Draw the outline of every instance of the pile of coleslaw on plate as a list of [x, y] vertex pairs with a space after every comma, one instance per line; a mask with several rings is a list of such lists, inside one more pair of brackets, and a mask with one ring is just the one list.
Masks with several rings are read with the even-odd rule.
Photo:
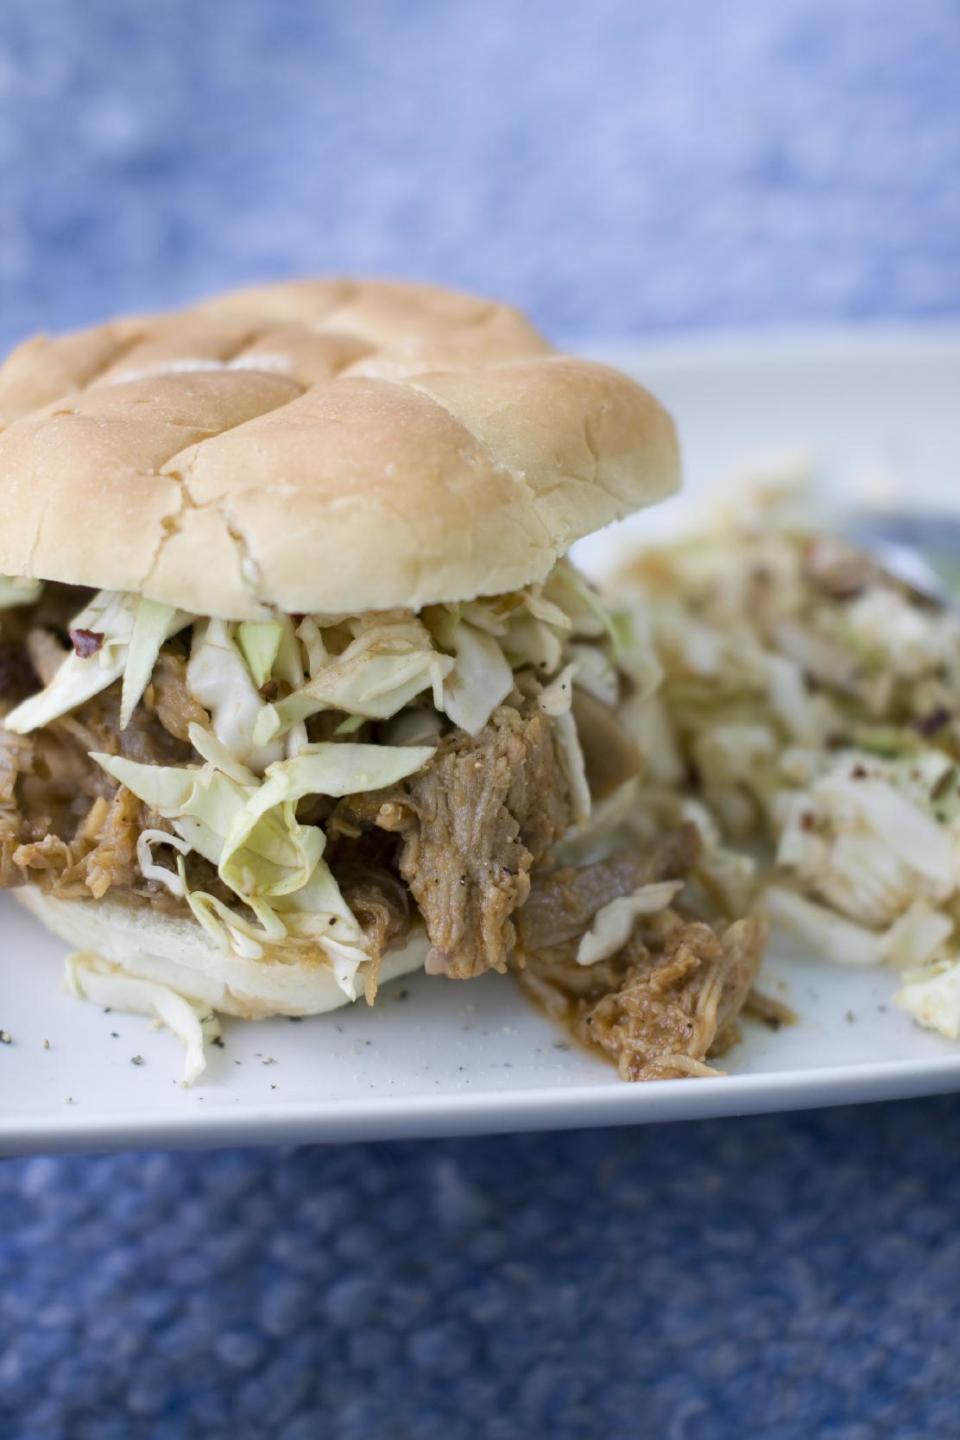
[[771, 487], [719, 507], [699, 530], [639, 554], [617, 578], [618, 593], [628, 595], [636, 623], [650, 629], [662, 674], [660, 686], [635, 704], [632, 719], [649, 767], [638, 800], [653, 821], [683, 814], [698, 821], [706, 844], [705, 867], [731, 911], [753, 903], [831, 962], [853, 966], [892, 966], [902, 974], [896, 1002], [922, 1024], [960, 1039], [960, 614], [933, 605], [889, 576], [867, 557], [802, 517], [795, 492]]

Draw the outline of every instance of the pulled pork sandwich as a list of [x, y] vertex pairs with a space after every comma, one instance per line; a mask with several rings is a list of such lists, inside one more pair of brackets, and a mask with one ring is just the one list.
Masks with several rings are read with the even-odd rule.
[[528, 983], [555, 1008], [564, 1006], [630, 1076], [696, 1071], [742, 1007], [761, 954], [759, 921], [724, 928], [687, 917], [674, 903], [697, 858], [697, 833], [689, 829], [651, 849], [621, 823], [642, 760], [623, 720], [623, 702], [655, 684], [655, 662], [639, 627], [621, 628], [563, 555], [578, 537], [668, 494], [678, 485], [678, 452], [671, 419], [645, 390], [618, 371], [555, 353], [515, 311], [415, 284], [304, 281], [228, 295], [174, 314], [119, 320], [80, 334], [25, 343], [0, 369], [0, 607], [0, 882], [81, 954], [72, 967], [77, 988], [176, 1017], [177, 1005], [252, 1018], [328, 1011], [415, 967], [458, 980], [528, 964]]

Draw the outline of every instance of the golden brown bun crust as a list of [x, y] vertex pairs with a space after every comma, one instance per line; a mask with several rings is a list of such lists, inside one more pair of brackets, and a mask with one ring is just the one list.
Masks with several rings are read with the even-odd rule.
[[14, 351], [0, 370], [0, 572], [134, 592], [198, 613], [240, 619], [280, 611], [333, 613], [407, 607], [506, 591], [540, 579], [578, 537], [674, 491], [680, 473], [672, 420], [643, 388], [616, 370], [556, 353], [516, 310], [429, 286], [388, 282], [305, 280], [233, 293], [172, 314], [123, 319], [58, 339], [35, 338]]

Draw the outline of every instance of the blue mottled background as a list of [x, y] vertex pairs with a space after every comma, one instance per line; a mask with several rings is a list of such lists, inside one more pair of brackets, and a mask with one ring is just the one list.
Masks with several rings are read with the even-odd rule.
[[[90, 320], [109, 310], [165, 304], [226, 283], [306, 270], [358, 270], [435, 278], [493, 292], [530, 308], [542, 326], [565, 338], [724, 326], [957, 318], [960, 313], [960, 10], [949, 0], [618, 0], [476, 0], [271, 0], [4, 0], [0, 7], [0, 339]], [[581, 1135], [259, 1153], [38, 1160], [0, 1164], [0, 1430], [5, 1440], [162, 1440], [198, 1437], [371, 1440], [610, 1436], [659, 1440], [955, 1440], [960, 1433], [960, 1104], [950, 1099], [812, 1115]]]

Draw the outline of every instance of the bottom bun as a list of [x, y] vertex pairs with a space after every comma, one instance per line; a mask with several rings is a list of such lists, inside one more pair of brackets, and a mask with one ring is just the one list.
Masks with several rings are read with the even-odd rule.
[[[260, 960], [243, 958], [213, 945], [193, 918], [165, 914], [115, 899], [87, 900], [58, 900], [30, 886], [13, 890], [16, 899], [42, 921], [47, 928], [77, 949], [92, 951], [131, 975], [166, 985], [186, 996], [207, 1002], [215, 1011], [255, 1020], [273, 1015], [302, 1016], [328, 1011], [351, 1003], [334, 979], [321, 950], [295, 959], [278, 947]], [[423, 967], [429, 945], [423, 930], [418, 928], [403, 945], [385, 953], [378, 980], [385, 982]]]

